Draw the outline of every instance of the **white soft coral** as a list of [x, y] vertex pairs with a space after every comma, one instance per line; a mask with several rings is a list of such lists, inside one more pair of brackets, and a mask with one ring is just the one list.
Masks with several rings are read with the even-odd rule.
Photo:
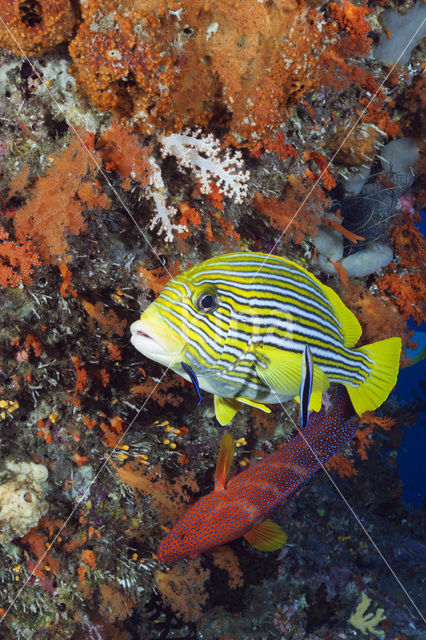
[[181, 233], [187, 230], [186, 225], [177, 225], [171, 222], [171, 219], [175, 217], [177, 210], [173, 207], [167, 205], [167, 198], [166, 187], [163, 180], [160, 167], [151, 156], [150, 161], [151, 171], [149, 192], [154, 201], [156, 209], [156, 213], [151, 222], [150, 229], [154, 229], [159, 224], [159, 233], [165, 232], [165, 241], [172, 242], [174, 238], [173, 232]]
[[235, 203], [241, 203], [248, 190], [249, 171], [242, 171], [243, 161], [240, 151], [232, 153], [228, 150], [222, 152], [219, 143], [212, 134], [203, 135], [199, 129], [193, 132], [188, 130], [183, 133], [166, 135], [160, 137], [163, 158], [170, 155], [175, 156], [179, 166], [191, 169], [201, 184], [201, 192], [207, 194], [212, 190], [211, 183], [215, 182], [221, 191], [227, 196], [234, 199]]

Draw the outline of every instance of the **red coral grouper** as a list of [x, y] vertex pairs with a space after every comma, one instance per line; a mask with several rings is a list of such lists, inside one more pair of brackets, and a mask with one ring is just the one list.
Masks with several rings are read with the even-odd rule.
[[353, 414], [353, 408], [344, 387], [339, 386], [335, 404], [328, 414], [324, 409], [310, 415], [308, 426], [295, 436], [285, 445], [227, 480], [233, 457], [234, 447], [231, 435], [225, 434], [222, 440], [216, 468], [214, 490], [191, 506], [160, 544], [158, 551], [159, 561], [170, 563], [188, 557], [195, 557], [215, 546], [227, 543], [242, 536], [257, 549], [270, 551], [282, 548], [287, 536], [280, 526], [267, 518], [274, 509], [333, 456], [352, 438], [358, 424], [347, 422]]

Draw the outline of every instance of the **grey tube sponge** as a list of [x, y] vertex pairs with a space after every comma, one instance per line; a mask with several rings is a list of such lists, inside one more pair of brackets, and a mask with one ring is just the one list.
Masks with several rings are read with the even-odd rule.
[[365, 249], [350, 255], [343, 259], [341, 263], [349, 276], [356, 277], [364, 277], [373, 273], [386, 266], [392, 261], [393, 257], [392, 249], [388, 246], [380, 244], [371, 244]]
[[386, 33], [382, 33], [378, 44], [373, 50], [374, 57], [379, 61], [389, 65], [397, 63], [404, 65], [408, 62], [412, 51], [419, 43], [422, 38], [426, 36], [426, 6], [422, 0], [417, 0], [415, 6], [404, 15], [398, 13], [391, 9], [385, 11], [382, 15], [382, 24], [388, 31], [392, 37], [389, 39]]

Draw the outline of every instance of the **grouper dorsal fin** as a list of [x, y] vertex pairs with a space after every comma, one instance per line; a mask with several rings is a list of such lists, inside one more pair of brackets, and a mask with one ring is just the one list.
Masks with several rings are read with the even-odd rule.
[[281, 548], [285, 543], [287, 539], [287, 535], [279, 525], [270, 519], [266, 519], [244, 535], [244, 538], [254, 547], [259, 550], [266, 551], [274, 551]]
[[232, 437], [228, 432], [222, 438], [219, 454], [217, 461], [215, 475], [215, 491], [220, 491], [225, 489], [226, 485], [226, 480], [232, 464], [234, 453], [234, 442]]

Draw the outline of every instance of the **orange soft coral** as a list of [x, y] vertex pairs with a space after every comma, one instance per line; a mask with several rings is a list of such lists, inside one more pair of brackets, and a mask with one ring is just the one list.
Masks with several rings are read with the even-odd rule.
[[112, 338], [114, 335], [123, 336], [126, 326], [126, 320], [120, 318], [113, 309], [107, 309], [103, 302], [98, 301], [96, 304], [91, 303], [87, 300], [81, 299], [82, 305], [89, 317], [89, 328], [94, 332], [96, 332], [96, 326], [98, 326], [101, 332], [109, 338]]
[[157, 466], [150, 468], [148, 472], [145, 466], [137, 461], [127, 461], [121, 466], [116, 466], [110, 462], [121, 481], [125, 483], [133, 492], [137, 501], [139, 492], [150, 497], [151, 503], [157, 514], [158, 519], [161, 525], [170, 527], [181, 517], [188, 506], [190, 496], [196, 494], [199, 489], [193, 472], [189, 472], [176, 478], [174, 482], [169, 482], [163, 478], [164, 474], [161, 468]]
[[9, 240], [9, 235], [0, 225], [0, 287], [15, 287], [22, 283], [27, 284], [31, 284], [31, 276], [35, 267], [40, 264], [40, 259], [33, 244], [29, 239], [19, 243]]
[[214, 548], [212, 551], [213, 561], [215, 565], [227, 572], [229, 586], [233, 589], [243, 586], [243, 575], [238, 561], [238, 557], [228, 544]]
[[67, 238], [68, 233], [76, 234], [86, 228], [86, 222], [83, 213], [86, 207], [86, 197], [90, 196], [90, 208], [96, 204], [102, 208], [107, 204], [104, 196], [98, 192], [99, 201], [95, 197], [95, 190], [89, 189], [90, 193], [81, 188], [96, 176], [100, 160], [93, 148], [93, 136], [86, 134], [82, 136], [84, 147], [79, 138], [73, 137], [67, 147], [51, 159], [52, 163], [46, 174], [38, 179], [26, 204], [13, 213], [17, 241], [24, 242], [30, 239], [37, 242], [41, 256], [47, 262], [70, 261], [70, 256]]
[[107, 171], [116, 171], [123, 178], [122, 187], [128, 191], [130, 187], [131, 179], [137, 182], [143, 187], [149, 185], [150, 168], [147, 147], [143, 147], [139, 140], [137, 135], [130, 128], [115, 122], [109, 129], [102, 133], [98, 146], [104, 162]]
[[72, 36], [76, 22], [76, 15], [71, 0], [0, 0], [0, 14], [3, 22], [0, 23], [0, 46], [11, 51], [17, 56], [26, 55], [37, 55], [59, 43], [68, 41]]
[[376, 427], [388, 431], [391, 429], [395, 422], [394, 418], [388, 417], [380, 417], [373, 411], [363, 413], [361, 420], [361, 427], [356, 431], [355, 435], [356, 443], [355, 447], [362, 460], [366, 460], [368, 456], [367, 450], [371, 445], [373, 443], [372, 434]]
[[369, 12], [369, 7], [357, 6], [346, 0], [341, 5], [334, 2], [329, 3], [328, 9], [332, 17], [338, 21], [339, 25], [349, 37], [351, 41], [349, 47], [348, 56], [352, 51], [354, 42], [357, 42], [357, 49], [359, 54], [368, 54], [371, 44], [371, 40], [367, 36], [370, 30], [370, 25], [364, 18]]
[[166, 604], [169, 604], [175, 613], [186, 622], [195, 622], [202, 617], [203, 608], [208, 599], [208, 594], [205, 588], [205, 584], [210, 576], [210, 570], [203, 567], [200, 558], [196, 558], [180, 563], [176, 564], [166, 572], [158, 570], [155, 575], [156, 581], [156, 585], [161, 594]]
[[358, 319], [362, 327], [362, 334], [360, 345], [365, 345], [394, 336], [399, 336], [402, 341], [402, 345], [403, 349], [401, 361], [401, 366], [407, 366], [408, 363], [403, 351], [414, 346], [411, 340], [413, 332], [408, 329], [406, 321], [398, 309], [396, 302], [381, 296], [373, 296], [363, 287], [357, 284], [351, 283], [348, 292], [344, 295], [343, 300], [348, 307], [352, 310]]
[[[285, 192], [285, 197], [281, 200], [274, 198], [266, 198], [259, 192], [255, 193], [252, 204], [257, 211], [267, 217], [272, 225], [284, 234], [284, 241], [290, 238], [295, 243], [301, 242], [307, 233], [310, 237], [315, 236], [315, 231], [321, 223], [321, 216], [323, 209], [329, 202], [323, 190], [314, 183], [310, 186], [306, 179], [303, 181], [290, 174]], [[315, 176], [308, 176], [308, 180], [315, 179]]]
[[424, 237], [414, 224], [421, 219], [419, 214], [402, 213], [400, 218], [395, 225], [391, 233], [394, 249], [399, 257], [399, 263], [396, 267], [392, 262], [387, 273], [376, 283], [383, 294], [389, 297], [400, 312], [407, 319], [411, 317], [420, 325], [426, 318], [425, 310], [426, 288], [426, 245]]

